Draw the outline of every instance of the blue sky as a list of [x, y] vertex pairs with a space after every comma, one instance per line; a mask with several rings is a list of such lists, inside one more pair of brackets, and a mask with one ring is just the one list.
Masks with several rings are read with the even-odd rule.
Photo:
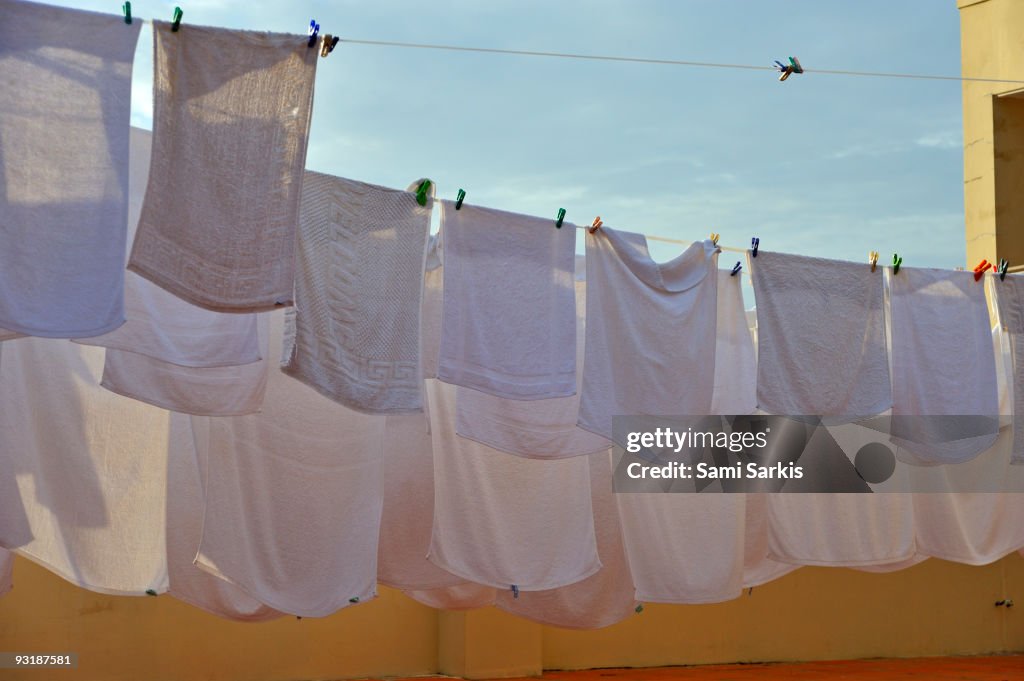
[[[764, 249], [862, 261], [876, 248], [886, 263], [897, 250], [907, 266], [955, 267], [964, 264], [961, 95], [960, 83], [802, 74], [780, 83], [773, 72], [591, 62], [342, 44], [318, 66], [309, 168], [399, 188], [424, 175], [436, 180], [440, 197], [453, 199], [461, 186], [469, 202], [553, 218], [559, 206], [567, 208], [567, 220], [588, 224], [598, 213], [612, 227], [686, 240], [703, 238], [712, 230], [722, 233], [722, 245], [745, 247], [755, 234]], [[793, 54], [808, 68], [960, 75], [959, 20], [955, 0], [861, 0], [857, 2], [710, 0], [436, 0], [429, 2], [183, 0], [184, 22], [301, 34], [314, 16], [324, 31], [352, 38], [767, 65]], [[151, 122], [151, 32], [142, 33], [135, 69], [133, 122], [147, 128]], [[133, 2], [135, 17], [169, 19], [175, 2]], [[68, 0], [54, 4], [120, 13], [120, 2]], [[681, 247], [651, 243], [652, 254], [661, 260], [674, 256]], [[724, 254], [721, 265], [731, 265], [733, 254]]]

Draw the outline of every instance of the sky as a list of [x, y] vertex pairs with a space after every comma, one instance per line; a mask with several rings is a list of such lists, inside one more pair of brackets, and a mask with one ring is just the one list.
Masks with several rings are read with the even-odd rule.
[[[551, 218], [564, 206], [568, 221], [587, 225], [598, 214], [609, 227], [688, 241], [719, 232], [722, 246], [746, 247], [756, 235], [763, 249], [866, 262], [869, 249], [880, 251], [883, 264], [899, 251], [906, 266], [953, 268], [965, 264], [961, 96], [959, 82], [855, 77], [805, 73], [780, 83], [775, 72], [599, 62], [342, 44], [318, 68], [307, 167], [323, 172], [402, 189], [421, 176], [435, 180], [439, 198], [455, 199], [459, 187], [467, 192], [466, 202]], [[861, 0], [855, 2], [711, 0], [578, 0], [289, 1], [181, 0], [185, 23], [301, 34], [315, 17], [322, 31], [347, 38], [762, 65], [796, 55], [805, 68], [960, 75], [959, 19], [955, 0]], [[152, 35], [147, 24], [140, 38], [133, 80], [133, 124], [152, 127]], [[133, 2], [134, 17], [170, 19], [175, 2]], [[63, 0], [54, 4], [120, 14], [120, 1]], [[651, 253], [658, 261], [673, 258], [684, 247], [651, 242]], [[737, 254], [724, 253], [719, 265], [730, 267]]]

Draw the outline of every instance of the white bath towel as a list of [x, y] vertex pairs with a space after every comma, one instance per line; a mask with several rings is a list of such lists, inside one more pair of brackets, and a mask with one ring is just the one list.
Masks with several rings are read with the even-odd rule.
[[422, 604], [436, 609], [458, 611], [491, 606], [495, 604], [497, 590], [493, 587], [484, 586], [470, 583], [465, 583], [454, 587], [444, 587], [428, 590], [410, 590], [402, 591], [405, 595]]
[[0, 370], [0, 513], [0, 546], [21, 554], [78, 586], [106, 594], [141, 595], [149, 589], [161, 593], [167, 590], [165, 519], [167, 468], [168, 412], [103, 390], [98, 384], [103, 362], [103, 350], [56, 339], [24, 338], [5, 342]]
[[[261, 360], [257, 331], [257, 318], [255, 314], [221, 313], [203, 309], [187, 302], [132, 272], [126, 272], [124, 281], [125, 313], [127, 320], [122, 326], [109, 333], [77, 341], [146, 355], [160, 361], [188, 367], [212, 367], [242, 365]], [[151, 155], [151, 132], [132, 127], [129, 187], [129, 240], [134, 238], [147, 186]]]
[[586, 344], [578, 423], [581, 427], [611, 440], [613, 415], [701, 415], [710, 413], [714, 386], [718, 277], [716, 273], [717, 247], [709, 240], [694, 243], [671, 262], [658, 264], [650, 257], [645, 236], [603, 228], [586, 236], [587, 301]]
[[465, 580], [441, 569], [428, 560], [433, 521], [434, 495], [433, 451], [426, 414], [387, 415], [385, 428], [383, 456], [383, 505], [378, 552], [378, 581], [385, 585], [405, 590], [430, 590], [463, 585]]
[[235, 416], [257, 413], [261, 408], [267, 384], [268, 370], [277, 373], [276, 362], [269, 359], [269, 313], [259, 313], [257, 319], [258, 349], [263, 359], [246, 365], [196, 368], [161, 361], [145, 355], [124, 350], [108, 349], [101, 384], [110, 391], [177, 412], [202, 416]]
[[887, 353], [883, 297], [883, 267], [873, 272], [864, 264], [760, 251], [758, 257], [749, 259], [757, 308], [758, 344], [758, 400], [760, 409], [771, 414], [794, 416], [814, 415], [827, 417], [829, 423], [849, 422], [882, 413], [892, 406]]
[[421, 369], [424, 378], [437, 378], [443, 314], [443, 252], [440, 234], [436, 234], [429, 237], [425, 264], [424, 283], [421, 313]]
[[[473, 389], [458, 387], [456, 393], [456, 434], [506, 452], [530, 458], [550, 459], [604, 452], [610, 445], [609, 440], [576, 426], [579, 409], [579, 395], [541, 400], [525, 401], [493, 396]], [[577, 256], [575, 283], [577, 326], [576, 337], [577, 381], [582, 378], [585, 331], [585, 264], [582, 257]]]
[[[205, 512], [197, 565], [239, 586], [253, 598], [277, 610], [301, 616], [326, 616], [341, 608], [374, 598], [382, 496], [381, 467], [384, 417], [366, 415], [351, 411], [279, 371], [270, 371], [263, 411], [255, 415], [209, 419], [209, 437], [196, 443], [208, 463]], [[283, 311], [271, 314], [271, 356], [281, 352]]]
[[729, 270], [718, 270], [717, 311], [714, 372], [714, 389], [710, 414], [739, 415], [752, 413], [756, 408], [757, 365], [756, 354], [743, 301], [741, 275], [732, 276]]
[[751, 588], [770, 582], [798, 569], [799, 565], [777, 561], [770, 557], [768, 522], [768, 501], [772, 493], [746, 493], [745, 498], [744, 558], [743, 579], [743, 588]]
[[193, 420], [205, 438], [209, 420], [191, 419], [188, 415], [172, 413], [169, 436], [167, 514], [167, 558], [170, 595], [205, 611], [224, 618], [240, 621], [255, 622], [272, 620], [283, 615], [254, 599], [235, 585], [198, 568], [194, 564], [202, 533], [202, 523], [205, 498], [203, 475], [207, 469], [206, 461], [199, 462], [193, 429]]
[[597, 572], [602, 566], [597, 554], [588, 459], [584, 457], [554, 460], [526, 459], [501, 452], [456, 435], [454, 425], [454, 386], [433, 379], [426, 381], [433, 443], [435, 497], [433, 530], [429, 558], [437, 566], [468, 581], [501, 589], [510, 589], [514, 585], [521, 591], [549, 590], [578, 582]]
[[901, 450], [901, 458], [915, 464], [956, 464], [969, 460], [994, 444], [998, 430], [998, 399], [991, 329], [984, 287], [981, 282], [975, 282], [972, 273], [920, 268], [902, 268], [891, 280], [893, 400], [891, 439]]
[[634, 614], [636, 605], [634, 584], [624, 549], [618, 510], [612, 486], [610, 451], [590, 455], [591, 492], [598, 551], [603, 566], [595, 574], [577, 583], [548, 591], [513, 593], [509, 590], [498, 591], [497, 606], [503, 610], [545, 625], [579, 629], [593, 629], [612, 625]]
[[124, 282], [123, 257], [126, 241], [130, 102], [133, 57], [142, 22], [127, 25], [117, 16], [26, 2], [0, 0], [0, 68], [5, 96], [0, 97], [0, 177], [4, 178], [0, 199], [0, 328], [28, 335], [65, 338], [103, 334], [124, 323]]
[[13, 572], [14, 554], [4, 549], [0, 548], [0, 597], [10, 592], [13, 587]]
[[417, 183], [402, 191], [307, 171], [304, 183], [298, 243], [298, 274], [296, 280], [296, 313], [288, 319], [295, 322], [294, 343], [282, 369], [326, 396], [357, 411], [386, 414], [421, 411], [420, 316], [425, 258], [433, 200], [419, 207], [414, 193]]
[[575, 230], [566, 226], [558, 230], [552, 221], [465, 204], [457, 212], [451, 202], [442, 201], [442, 231], [444, 242], [444, 313], [438, 375], [442, 381], [513, 399], [532, 400], [573, 395], [576, 391], [575, 320], [573, 285]]
[[304, 37], [188, 25], [173, 33], [168, 23], [154, 20], [154, 119], [153, 160], [146, 197], [128, 268], [184, 299], [207, 309], [236, 312], [260, 311], [292, 303], [295, 241], [318, 50], [308, 48]]
[[1000, 414], [1012, 413], [1014, 434], [1011, 460], [1017, 464], [1024, 463], [1024, 275], [1007, 275], [1003, 281], [994, 281], [992, 288], [998, 312], [1000, 324], [1005, 334], [1011, 357], [1011, 375], [1010, 388], [1013, 400], [1011, 413], [1001, 408]]

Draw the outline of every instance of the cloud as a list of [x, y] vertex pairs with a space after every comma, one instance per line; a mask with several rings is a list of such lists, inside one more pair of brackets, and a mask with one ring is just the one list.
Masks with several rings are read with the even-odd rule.
[[963, 148], [962, 132], [959, 130], [954, 131], [949, 130], [920, 137], [914, 143], [919, 147], [944, 150], [959, 150]]

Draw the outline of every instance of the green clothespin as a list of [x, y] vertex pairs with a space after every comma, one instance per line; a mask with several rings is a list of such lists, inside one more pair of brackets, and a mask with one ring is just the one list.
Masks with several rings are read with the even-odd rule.
[[899, 257], [898, 254], [894, 253], [893, 258], [893, 273], [895, 276], [898, 272], [903, 260], [902, 257]]
[[182, 20], [183, 12], [180, 7], [175, 7], [173, 14], [172, 21], [171, 31], [176, 32], [179, 30], [181, 21]]
[[131, 6], [131, 2], [125, 2], [122, 7], [124, 15], [124, 19], [125, 23], [130, 25], [132, 23]]
[[354, 604], [359, 603], [360, 599], [359, 597], [353, 597], [349, 599], [349, 603], [353, 603]]
[[556, 227], [560, 229], [562, 227], [564, 218], [566, 214], [566, 210], [560, 207], [557, 214]]
[[432, 183], [429, 179], [425, 179], [419, 186], [416, 192], [416, 200], [419, 206], [425, 206], [427, 202], [427, 195]]
[[635, 608], [635, 613], [639, 614], [640, 613], [642, 612], [644, 608], [642, 603], [637, 605]]
[[144, 592], [149, 596], [156, 596], [158, 595], [156, 591], [152, 589], [148, 589]]
[[456, 204], [455, 205], [455, 210], [460, 210], [462, 206], [466, 193], [461, 187], [458, 191]]

